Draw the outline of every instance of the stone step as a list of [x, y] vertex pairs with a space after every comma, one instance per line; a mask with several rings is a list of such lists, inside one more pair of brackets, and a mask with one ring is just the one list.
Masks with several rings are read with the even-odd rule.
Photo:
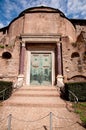
[[59, 97], [37, 97], [33, 98], [35, 97], [31, 97], [21, 96], [23, 97], [16, 96], [12, 96], [11, 98], [6, 101], [10, 101], [13, 102], [26, 103], [44, 103], [42, 104], [47, 103], [52, 103], [56, 104], [60, 103], [64, 103], [64, 101]]
[[57, 90], [55, 89], [39, 89], [33, 88], [35, 89], [19, 89], [14, 92], [20, 92], [18, 91], [23, 92], [23, 91], [26, 92], [32, 92], [30, 91], [39, 92], [57, 92]]
[[34, 97], [36, 98], [32, 97], [20, 96], [22, 97], [16, 96], [11, 97], [13, 98], [7, 99], [9, 100], [5, 102], [7, 103], [3, 102], [7, 105], [9, 104], [10, 105], [17, 106], [15, 105], [24, 106], [34, 106], [32, 107], [37, 106], [41, 106], [44, 107], [42, 106], [47, 107], [54, 107], [65, 106], [65, 102], [61, 99], [59, 98], [61, 97], [42, 97], [38, 98], [40, 97]]
[[31, 97], [37, 97], [35, 96], [40, 97], [56, 97], [60, 96], [60, 95], [56, 88], [54, 87], [35, 87], [29, 86], [31, 87], [24, 87], [20, 88], [12, 94], [15, 96], [31, 96], [29, 97], [33, 96]]
[[13, 94], [13, 96], [17, 96], [18, 98], [18, 96], [23, 97], [21, 96], [30, 97], [58, 97], [60, 95], [56, 93], [57, 94], [53, 93], [55, 94], [44, 93], [40, 94], [40, 93], [35, 94], [34, 92], [34, 94], [32, 93], [27, 94], [29, 93], [17, 93]]
[[56, 107], [54, 108], [59, 107], [65, 107], [65, 103], [60, 97], [59, 90], [58, 92], [56, 87], [52, 87], [46, 86], [48, 87], [44, 86], [46, 87], [38, 87], [40, 86], [34, 87], [30, 86], [30, 87], [25, 86], [25, 87], [20, 88], [14, 92], [10, 99], [9, 99], [5, 102], [4, 103], [5, 105], [16, 106], [21, 106], [36, 107]]
[[52, 86], [24, 86], [18, 89], [21, 90], [27, 90], [31, 91], [29, 90], [40, 91], [47, 91], [45, 90], [51, 91], [55, 91], [59, 88], [58, 87]]
[[30, 103], [26, 103], [20, 104], [22, 103], [18, 103], [14, 102], [16, 103], [12, 102], [7, 102], [3, 104], [5, 105], [3, 106], [9, 106], [22, 107], [39, 107], [43, 108], [41, 107], [46, 108], [58, 108], [56, 109], [61, 108], [65, 108], [66, 105], [64, 104], [50, 104], [52, 103], [48, 104], [50, 103], [46, 104], [40, 104], [42, 103], [38, 104]]
[[12, 94], [15, 96], [34, 96], [34, 97], [38, 96], [38, 97], [42, 96], [46, 96], [49, 97], [47, 96], [54, 97], [52, 96], [56, 97], [60, 96], [59, 92], [55, 91], [47, 91], [49, 90], [44, 91], [38, 90], [39, 91], [29, 90], [30, 91], [24, 90], [22, 91], [20, 90], [17, 91]]

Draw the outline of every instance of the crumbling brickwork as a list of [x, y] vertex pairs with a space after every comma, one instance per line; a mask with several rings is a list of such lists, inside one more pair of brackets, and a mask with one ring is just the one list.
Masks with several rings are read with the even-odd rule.
[[[25, 52], [24, 71], [24, 77], [27, 78], [26, 76], [27, 66], [27, 53], [28, 49], [26, 48], [26, 44], [38, 42], [42, 47], [43, 49], [43, 42], [48, 43], [57, 44], [55, 43], [56, 39], [56, 36], [60, 35], [60, 40], [62, 44], [62, 62], [63, 68], [62, 68], [64, 80], [64, 82], [79, 81], [85, 81], [86, 79], [86, 20], [72, 20], [67, 19], [63, 13], [61, 11], [47, 7], [38, 7], [34, 8], [28, 9], [24, 11], [6, 27], [0, 29], [0, 80], [10, 80], [15, 82], [19, 74], [20, 60], [20, 44], [22, 43], [22, 39], [24, 40], [25, 48]], [[25, 35], [26, 41], [22, 37], [22, 35]], [[55, 45], [54, 47], [54, 53], [55, 51]], [[55, 74], [54, 78], [57, 75]], [[55, 69], [55, 73], [57, 72]], [[56, 60], [55, 63], [58, 66], [56, 63]], [[36, 39], [39, 38], [38, 40]]]

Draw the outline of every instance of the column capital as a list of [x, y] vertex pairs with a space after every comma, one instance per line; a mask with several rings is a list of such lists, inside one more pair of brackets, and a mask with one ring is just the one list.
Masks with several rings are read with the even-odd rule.
[[23, 40], [21, 43], [22, 48], [23, 47], [25, 47], [25, 42]]
[[57, 46], [61, 46], [61, 42], [59, 42], [58, 41]]

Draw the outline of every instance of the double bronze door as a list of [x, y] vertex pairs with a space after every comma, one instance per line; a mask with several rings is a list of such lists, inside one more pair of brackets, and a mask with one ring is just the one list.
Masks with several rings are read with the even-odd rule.
[[30, 70], [30, 84], [33, 85], [51, 85], [52, 83], [52, 57], [51, 53], [31, 53], [31, 60], [30, 65], [31, 63], [30, 67], [31, 65]]

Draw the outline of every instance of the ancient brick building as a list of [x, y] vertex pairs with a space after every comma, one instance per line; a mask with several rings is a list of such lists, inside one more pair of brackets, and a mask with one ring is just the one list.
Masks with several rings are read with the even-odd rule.
[[86, 20], [83, 20], [69, 19], [59, 10], [53, 8], [41, 6], [40, 7], [36, 7], [27, 9], [25, 10], [6, 27], [0, 29], [0, 80], [11, 81], [12, 81], [17, 85], [25, 84], [30, 85], [54, 85], [63, 86], [64, 82], [86, 81]]

